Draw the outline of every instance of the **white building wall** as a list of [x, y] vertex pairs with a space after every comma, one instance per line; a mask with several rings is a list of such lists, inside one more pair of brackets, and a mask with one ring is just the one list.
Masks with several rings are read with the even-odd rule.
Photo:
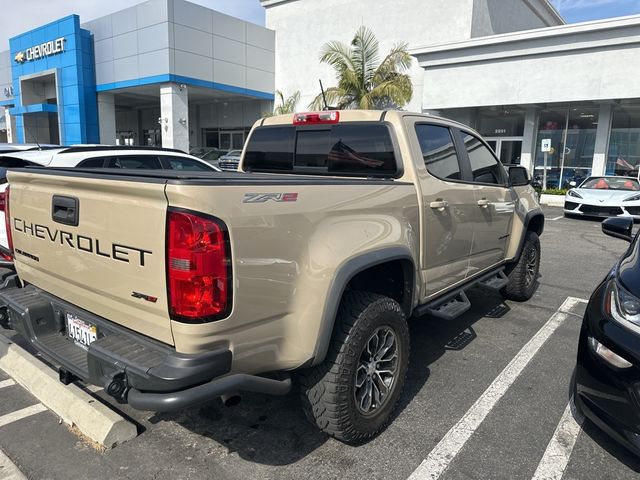
[[[494, 27], [501, 31], [511, 26], [535, 28], [545, 23], [540, 17], [521, 13], [534, 10], [540, 11], [541, 0], [499, 0], [500, 4], [522, 4], [521, 8], [497, 9], [494, 0], [297, 0], [291, 1], [273, 0], [261, 0], [266, 9], [266, 26], [276, 31], [276, 87], [287, 96], [301, 90], [301, 98], [298, 108], [304, 110], [319, 92], [318, 79], [327, 87], [335, 85], [335, 74], [331, 68], [318, 62], [320, 49], [326, 42], [336, 40], [348, 43], [361, 25], [365, 25], [372, 29], [380, 42], [382, 57], [394, 44], [407, 42], [411, 48], [427, 45], [442, 44], [471, 38], [474, 12], [476, 16], [478, 31], [487, 32]], [[422, 111], [423, 73], [415, 61], [410, 71], [414, 87], [414, 96], [407, 110]], [[546, 25], [558, 24], [561, 20], [548, 17]], [[483, 11], [492, 15], [488, 21], [482, 20], [480, 16]], [[518, 21], [509, 20], [509, 15], [521, 15]], [[478, 2], [491, 8], [473, 7]]]
[[[640, 97], [640, 82], [632, 81], [640, 76], [640, 16], [556, 27], [484, 38], [443, 46], [429, 47], [413, 52], [425, 69], [425, 83], [430, 86], [424, 90], [423, 101], [425, 108], [436, 109], [499, 105], [549, 103], [634, 98]], [[465, 86], [452, 93], [451, 85]]]

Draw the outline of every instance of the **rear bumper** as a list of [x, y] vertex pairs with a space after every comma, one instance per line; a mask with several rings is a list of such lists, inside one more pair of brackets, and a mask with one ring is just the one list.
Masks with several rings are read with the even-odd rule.
[[[252, 386], [263, 393], [270, 393], [270, 385], [277, 394], [283, 388], [281, 382], [260, 377], [231, 375], [223, 377], [231, 371], [232, 353], [227, 347], [221, 346], [200, 354], [181, 354], [168, 346], [126, 329], [49, 294], [31, 285], [19, 289], [7, 282], [6, 287], [0, 290], [0, 318], [4, 327], [15, 330], [45, 356], [64, 370], [85, 381], [105, 388], [108, 393], [120, 401], [130, 403], [134, 408], [164, 411], [179, 409], [214, 398], [225, 393], [234, 393], [241, 389], [250, 390]], [[97, 327], [97, 339], [87, 347], [81, 347], [68, 336], [66, 330], [67, 314], [73, 315]], [[252, 377], [260, 380], [251, 382]]]

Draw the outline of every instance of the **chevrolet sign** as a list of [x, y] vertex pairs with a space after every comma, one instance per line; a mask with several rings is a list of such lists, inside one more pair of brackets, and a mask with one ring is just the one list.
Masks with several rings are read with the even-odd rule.
[[65, 41], [65, 37], [61, 37], [54, 40], [47, 42], [28, 48], [24, 51], [17, 52], [13, 59], [18, 63], [22, 63], [29, 61], [37, 60], [48, 56], [60, 53], [64, 51]]

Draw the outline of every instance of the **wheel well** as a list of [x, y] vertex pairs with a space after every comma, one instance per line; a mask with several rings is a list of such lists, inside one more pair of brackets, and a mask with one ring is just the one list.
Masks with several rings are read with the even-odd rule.
[[542, 233], [544, 228], [544, 216], [540, 214], [541, 215], [535, 215], [529, 222], [527, 226], [527, 230], [535, 232], [539, 237]]
[[348, 283], [345, 291], [354, 290], [371, 292], [387, 296], [397, 301], [403, 308], [407, 317], [411, 314], [414, 284], [414, 271], [412, 262], [407, 259], [398, 259], [371, 266], [357, 273]]

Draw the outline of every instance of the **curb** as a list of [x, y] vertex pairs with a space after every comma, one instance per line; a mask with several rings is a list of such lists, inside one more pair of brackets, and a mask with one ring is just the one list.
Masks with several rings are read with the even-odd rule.
[[110, 448], [137, 437], [137, 429], [135, 425], [112, 410], [75, 385], [71, 384], [64, 386], [59, 380], [56, 372], [19, 346], [4, 336], [0, 334], [0, 368], [31, 393], [41, 402], [61, 418], [64, 422], [77, 428], [80, 432], [91, 440], [106, 448]]
[[553, 206], [560, 207], [564, 206], [564, 202], [565, 196], [563, 195], [558, 195], [542, 194], [540, 198], [540, 203], [549, 206]]
[[27, 478], [17, 467], [5, 453], [0, 449], [0, 480], [27, 480]]

